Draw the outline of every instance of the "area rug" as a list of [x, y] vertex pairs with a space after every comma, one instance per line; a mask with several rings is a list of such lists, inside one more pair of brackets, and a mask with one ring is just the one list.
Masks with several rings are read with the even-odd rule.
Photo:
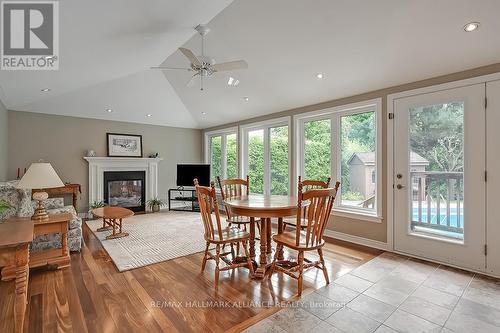
[[185, 212], [162, 212], [160, 213], [136, 215], [123, 220], [123, 231], [128, 232], [130, 236], [110, 240], [106, 240], [106, 236], [111, 234], [111, 231], [95, 232], [98, 228], [102, 227], [102, 220], [92, 220], [85, 223], [100, 241], [120, 272], [153, 264], [203, 251], [206, 244], [203, 237], [204, 231], [203, 224], [199, 213]]

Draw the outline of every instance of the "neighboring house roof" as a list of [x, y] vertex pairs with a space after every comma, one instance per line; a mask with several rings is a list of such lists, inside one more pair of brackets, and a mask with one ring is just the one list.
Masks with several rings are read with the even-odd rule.
[[[357, 152], [352, 155], [347, 164], [351, 164], [353, 160], [357, 157], [364, 165], [375, 165], [375, 153], [373, 152]], [[415, 152], [410, 152], [410, 164], [413, 165], [422, 165], [426, 166], [429, 165], [429, 161]]]

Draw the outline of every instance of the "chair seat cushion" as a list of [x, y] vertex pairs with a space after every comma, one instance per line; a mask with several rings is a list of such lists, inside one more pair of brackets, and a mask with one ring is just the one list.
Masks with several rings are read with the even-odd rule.
[[213, 242], [221, 242], [219, 243], [225, 242], [241, 240], [250, 238], [250, 233], [248, 232], [235, 227], [229, 227], [222, 230], [222, 239], [220, 239], [219, 235], [216, 233], [213, 238], [209, 237], [206, 239]]
[[245, 224], [250, 223], [250, 217], [242, 216], [238, 216], [232, 215], [229, 219], [229, 217], [225, 220], [229, 223], [238, 224]]
[[317, 245], [311, 245], [311, 241], [309, 241], [309, 246], [306, 246], [306, 236], [305, 232], [301, 231], [300, 233], [299, 244], [297, 247], [296, 242], [296, 232], [294, 231], [287, 232], [273, 235], [272, 238], [276, 243], [281, 244], [288, 247], [293, 249], [306, 250], [313, 250], [323, 246], [325, 242], [324, 242], [323, 238]]

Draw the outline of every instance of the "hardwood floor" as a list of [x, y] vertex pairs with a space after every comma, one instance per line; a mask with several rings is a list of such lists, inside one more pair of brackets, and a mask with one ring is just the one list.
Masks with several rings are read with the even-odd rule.
[[[296, 293], [296, 281], [280, 274], [273, 276], [271, 282], [249, 279], [248, 270], [241, 268], [234, 272], [221, 272], [218, 293], [213, 289], [214, 269], [213, 262], [209, 260], [205, 273], [200, 273], [202, 253], [195, 254], [121, 273], [117, 271], [112, 261], [90, 230], [85, 225], [83, 232], [86, 244], [80, 253], [71, 253], [71, 267], [55, 271], [38, 269], [30, 271], [30, 278], [25, 331], [30, 332], [211, 332], [238, 331], [277, 311], [275, 304], [288, 300]], [[378, 255], [381, 251], [333, 240], [324, 247], [326, 263], [331, 281]], [[0, 287], [0, 333], [13, 332], [14, 282], [1, 282]], [[304, 279], [304, 294], [326, 285], [321, 270], [309, 270]]]

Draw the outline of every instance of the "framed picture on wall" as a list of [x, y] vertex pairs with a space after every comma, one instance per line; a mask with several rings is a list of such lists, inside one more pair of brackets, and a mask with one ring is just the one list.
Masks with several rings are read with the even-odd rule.
[[113, 133], [107, 133], [107, 157], [142, 157], [143, 153], [142, 144], [142, 135], [121, 134]]

